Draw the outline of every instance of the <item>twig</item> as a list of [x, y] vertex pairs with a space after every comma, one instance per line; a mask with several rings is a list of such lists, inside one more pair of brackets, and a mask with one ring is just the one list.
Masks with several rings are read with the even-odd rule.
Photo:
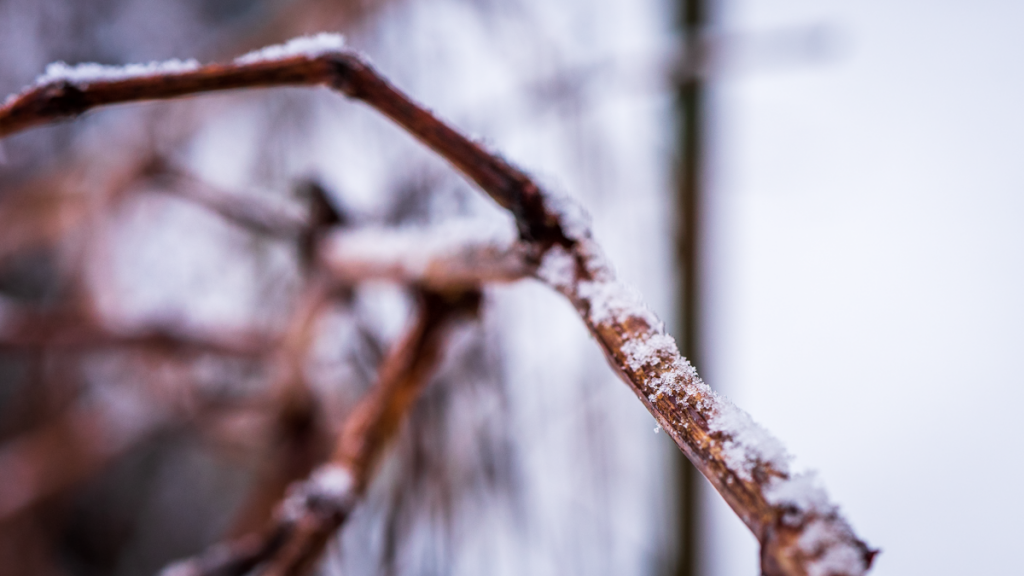
[[196, 353], [212, 353], [245, 357], [256, 357], [267, 353], [275, 344], [272, 337], [251, 331], [224, 331], [218, 332], [198, 331], [170, 323], [157, 323], [122, 329], [109, 326], [101, 320], [82, 310], [74, 309], [40, 310], [12, 303], [9, 299], [0, 297], [0, 350], [16, 350], [45, 348], [56, 349], [141, 348]]
[[164, 164], [158, 164], [150, 168], [150, 177], [158, 183], [166, 185], [155, 189], [159, 192], [163, 192], [195, 202], [218, 214], [225, 219], [255, 233], [269, 236], [288, 239], [297, 238], [307, 227], [308, 216], [296, 210], [290, 210], [279, 202], [270, 202], [255, 197], [221, 189], [183, 170]]
[[270, 394], [273, 399], [273, 424], [271, 429], [270, 454], [266, 457], [267, 469], [262, 472], [236, 520], [233, 530], [233, 534], [244, 534], [263, 527], [281, 497], [292, 482], [308, 475], [317, 463], [327, 457], [330, 451], [329, 433], [324, 424], [317, 395], [309, 386], [304, 373], [305, 363], [313, 339], [316, 323], [331, 294], [324, 283], [315, 277], [307, 287], [290, 319], [271, 366], [272, 381]]
[[784, 450], [743, 412], [711, 391], [682, 356], [658, 319], [646, 309], [639, 297], [618, 283], [584, 224], [570, 217], [558, 203], [522, 172], [454, 130], [392, 86], [356, 54], [340, 49], [270, 60], [255, 59], [122, 80], [58, 81], [30, 88], [0, 108], [0, 136], [108, 104], [175, 97], [218, 90], [291, 85], [325, 85], [373, 106], [441, 155], [515, 216], [522, 241], [532, 244], [543, 258], [537, 275], [569, 298], [619, 373], [692, 462], [714, 486], [760, 541], [762, 571], [768, 576], [854, 576], [866, 573], [876, 553], [859, 539], [820, 489], [808, 485], [808, 478], [789, 475]]
[[247, 536], [228, 544], [215, 546], [199, 557], [175, 564], [163, 572], [164, 576], [239, 576], [262, 564], [264, 576], [297, 576], [307, 573], [319, 558], [331, 535], [342, 525], [355, 503], [361, 498], [380, 460], [413, 402], [429, 379], [441, 356], [446, 333], [453, 320], [466, 313], [475, 313], [480, 303], [480, 292], [465, 292], [446, 295], [421, 290], [418, 317], [412, 327], [388, 354], [383, 363], [375, 386], [354, 409], [343, 427], [331, 462], [318, 468], [309, 479], [293, 487], [279, 509], [274, 523], [261, 534]]

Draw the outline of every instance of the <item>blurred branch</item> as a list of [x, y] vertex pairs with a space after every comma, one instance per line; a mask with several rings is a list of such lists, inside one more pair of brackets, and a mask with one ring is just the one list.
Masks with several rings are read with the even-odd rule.
[[339, 436], [335, 452], [330, 462], [321, 466], [305, 481], [293, 486], [279, 508], [274, 522], [262, 534], [246, 536], [225, 545], [215, 546], [202, 556], [173, 565], [164, 572], [165, 576], [215, 576], [242, 575], [263, 564], [265, 575], [296, 576], [307, 573], [319, 558], [330, 537], [344, 522], [355, 503], [361, 498], [387, 447], [397, 431], [410, 407], [430, 378], [442, 355], [446, 332], [454, 320], [466, 313], [475, 314], [480, 302], [480, 292], [444, 294], [421, 291], [417, 317], [413, 325], [387, 355], [381, 367], [376, 385], [350, 414]]
[[218, 414], [226, 407], [217, 395], [206, 395], [194, 381], [172, 382], [173, 387], [159, 381], [164, 371], [152, 369], [146, 371], [148, 379], [131, 388], [99, 392], [99, 398], [89, 398], [52, 416], [33, 429], [0, 445], [0, 469], [4, 473], [0, 488], [0, 524], [7, 523], [24, 511], [90, 477], [115, 458], [159, 431], [187, 419], [200, 419]]
[[225, 219], [253, 232], [273, 237], [292, 238], [298, 237], [308, 226], [308, 216], [300, 211], [292, 209], [277, 202], [272, 202], [258, 198], [251, 194], [245, 195], [217, 187], [183, 170], [175, 168], [164, 163], [157, 163], [149, 168], [150, 177], [157, 183], [162, 185], [155, 190], [189, 200], [205, 207], [221, 216]]
[[316, 323], [330, 295], [323, 282], [314, 280], [306, 290], [290, 320], [281, 344], [276, 352], [272, 367], [273, 424], [270, 429], [269, 453], [265, 459], [266, 464], [241, 510], [233, 529], [234, 534], [246, 534], [263, 526], [271, 515], [274, 507], [292, 482], [308, 475], [316, 464], [328, 456], [330, 449], [329, 433], [323, 419], [319, 398], [309, 386], [304, 373], [305, 363], [312, 342]]
[[444, 229], [439, 227], [417, 230], [369, 229], [334, 231], [321, 242], [320, 263], [334, 281], [349, 285], [370, 280], [385, 280], [425, 286], [435, 290], [472, 288], [491, 282], [509, 282], [522, 279], [533, 274], [537, 267], [535, 252], [529, 244], [469, 240], [459, 237], [446, 242]]
[[87, 349], [124, 347], [196, 353], [215, 353], [235, 356], [256, 357], [268, 352], [275, 345], [273, 337], [250, 331], [199, 331], [170, 323], [144, 325], [125, 329], [117, 329], [79, 309], [40, 310], [30, 306], [15, 304], [9, 299], [0, 297], [0, 350], [49, 348], [68, 349]]
[[[582, 220], [571, 217], [564, 202], [553, 198], [521, 171], [454, 130], [391, 85], [355, 53], [340, 49], [273, 59], [248, 58], [231, 63], [123, 79], [59, 80], [36, 86], [10, 99], [0, 110], [0, 136], [84, 112], [94, 107], [123, 102], [169, 98], [228, 89], [298, 85], [325, 85], [366, 103], [397, 123], [451, 163], [515, 216], [522, 241], [531, 244], [542, 259], [537, 275], [569, 298], [606, 354], [610, 362], [690, 460], [705, 476], [761, 542], [762, 570], [767, 576], [861, 575], [870, 567], [875, 552], [859, 540], [823, 492], [788, 472], [783, 449], [745, 413], [711, 391], [682, 356], [659, 320], [647, 310], [641, 299], [618, 282]], [[324, 539], [343, 519], [366, 478], [356, 469], [351, 480], [355, 487], [331, 494], [326, 512], [311, 504], [291, 525], [285, 558], [308, 558], [309, 551], [322, 549]], [[315, 481], [309, 489], [318, 496], [302, 502], [319, 502], [325, 486]], [[343, 458], [342, 472], [364, 460]], [[364, 437], [375, 438], [377, 427], [368, 426]]]

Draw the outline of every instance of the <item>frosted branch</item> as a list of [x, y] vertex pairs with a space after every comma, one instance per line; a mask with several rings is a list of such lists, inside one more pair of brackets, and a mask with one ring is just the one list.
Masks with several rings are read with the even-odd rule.
[[370, 280], [385, 280], [425, 286], [435, 290], [473, 288], [489, 282], [510, 282], [530, 276], [536, 267], [531, 258], [531, 247], [514, 241], [514, 233], [495, 236], [493, 227], [475, 222], [458, 222], [429, 228], [339, 230], [326, 237], [321, 245], [320, 260], [323, 267], [335, 281], [347, 284]]
[[83, 82], [67, 79], [32, 87], [0, 106], [0, 137], [60, 118], [78, 115], [94, 107], [123, 102], [169, 98], [220, 90], [291, 85], [326, 86], [366, 103], [398, 124], [448, 161], [515, 217], [521, 240], [541, 259], [537, 276], [564, 294], [575, 306], [614, 367], [695, 466], [703, 473], [760, 541], [762, 571], [768, 576], [859, 576], [869, 569], [875, 552], [855, 536], [847, 523], [817, 490], [812, 498], [781, 496], [806, 491], [805, 481], [790, 475], [780, 445], [750, 420], [749, 416], [710, 390], [680, 353], [655, 316], [643, 304], [638, 294], [619, 283], [590, 236], [586, 222], [576, 217], [565, 202], [546, 193], [522, 171], [460, 134], [391, 85], [357, 54], [340, 48], [309, 51], [283, 51], [270, 56], [140, 77]]

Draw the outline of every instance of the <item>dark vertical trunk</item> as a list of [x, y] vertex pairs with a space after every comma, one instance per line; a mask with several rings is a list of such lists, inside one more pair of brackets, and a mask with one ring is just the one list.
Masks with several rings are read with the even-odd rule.
[[[680, 25], [684, 54], [682, 72], [676, 79], [678, 158], [676, 167], [677, 189], [677, 257], [679, 272], [679, 301], [680, 351], [699, 369], [702, 365], [700, 351], [700, 277], [702, 184], [704, 83], [701, 72], [704, 68], [702, 38], [702, 31], [706, 18], [708, 0], [679, 0]], [[699, 473], [681, 454], [678, 458], [680, 515], [679, 520], [679, 536], [676, 576], [697, 576], [699, 545], [697, 534], [699, 511], [697, 493]]]

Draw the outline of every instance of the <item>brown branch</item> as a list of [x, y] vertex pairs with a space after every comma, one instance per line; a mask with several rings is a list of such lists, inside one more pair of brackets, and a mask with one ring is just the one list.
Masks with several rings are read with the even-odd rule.
[[475, 313], [480, 303], [479, 291], [444, 294], [421, 291], [418, 316], [413, 326], [392, 349], [384, 360], [375, 386], [354, 409], [343, 427], [331, 462], [320, 467], [306, 481], [293, 486], [278, 511], [275, 522], [261, 534], [247, 536], [225, 545], [218, 545], [199, 557], [173, 565], [163, 572], [165, 576], [240, 576], [261, 565], [265, 576], [297, 576], [307, 573], [319, 558], [329, 539], [344, 522], [355, 503], [361, 498], [381, 459], [409, 409], [432, 374], [440, 359], [446, 334], [453, 320], [466, 313]]
[[268, 352], [274, 345], [273, 338], [252, 331], [198, 331], [170, 323], [152, 324], [122, 329], [112, 327], [85, 311], [77, 309], [39, 310], [32, 307], [14, 304], [0, 296], [0, 350], [27, 350], [43, 348], [63, 350], [88, 350], [102, 348], [139, 348], [190, 353], [214, 353], [234, 356], [257, 357]]
[[289, 210], [284, 206], [257, 198], [253, 195], [245, 195], [217, 187], [184, 170], [162, 163], [149, 167], [150, 177], [161, 186], [154, 191], [162, 192], [194, 202], [219, 215], [226, 220], [257, 234], [287, 239], [299, 237], [308, 227], [308, 217], [299, 211]]
[[308, 286], [290, 320], [272, 363], [272, 381], [270, 394], [273, 399], [273, 421], [266, 464], [234, 523], [231, 535], [243, 535], [263, 527], [271, 516], [274, 508], [292, 482], [308, 475], [316, 465], [330, 454], [330, 434], [323, 420], [319, 399], [306, 380], [304, 370], [316, 323], [331, 294], [323, 282], [315, 278]]
[[0, 137], [55, 119], [77, 115], [93, 107], [121, 102], [167, 98], [227, 89], [292, 85], [325, 85], [364, 102], [396, 122], [460, 170], [515, 216], [522, 241], [532, 243], [542, 260], [539, 276], [569, 298], [607, 355], [610, 362], [693, 463], [703, 473], [761, 542], [762, 570], [767, 576], [856, 576], [868, 571], [875, 553], [862, 542], [819, 490], [806, 487], [805, 479], [791, 476], [774, 442], [739, 409], [716, 395], [704, 384], [642, 301], [619, 284], [584, 226], [564, 214], [549, 195], [522, 172], [457, 132], [392, 86], [357, 55], [344, 50], [315, 55], [298, 55], [287, 59], [206, 66], [193, 71], [147, 77], [76, 84], [59, 82], [38, 86], [20, 94], [0, 108]]
[[404, 231], [367, 229], [334, 231], [323, 240], [319, 252], [319, 260], [322, 267], [334, 281], [343, 284], [354, 284], [369, 280], [384, 280], [424, 286], [436, 290], [468, 289], [492, 282], [510, 282], [530, 277], [537, 268], [536, 251], [532, 245], [521, 243], [474, 242], [455, 237], [455, 242], [436, 242], [445, 231], [426, 228], [418, 231]]
[[[90, 405], [79, 405], [62, 410], [39, 425], [0, 445], [0, 469], [3, 479], [0, 483], [0, 525], [7, 523], [43, 501], [81, 483], [92, 476], [113, 460], [160, 431], [183, 421], [230, 415], [222, 399], [207, 394], [191, 380], [164, 382], [158, 381], [164, 370], [143, 370], [149, 375], [143, 385], [117, 391], [117, 400]], [[267, 400], [263, 398], [251, 403], [257, 406]]]

